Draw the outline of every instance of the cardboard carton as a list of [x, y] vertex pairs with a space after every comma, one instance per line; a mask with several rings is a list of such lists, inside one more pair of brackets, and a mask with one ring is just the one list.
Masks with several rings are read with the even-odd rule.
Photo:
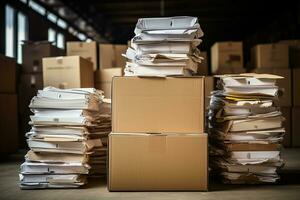
[[201, 51], [200, 56], [204, 58], [200, 64], [199, 65], [198, 71], [197, 74], [200, 75], [208, 75], [208, 59], [207, 52], [202, 52]]
[[291, 117], [292, 113], [290, 112], [292, 112], [291, 107], [281, 107], [280, 110], [281, 108], [282, 116], [286, 119], [283, 122], [283, 127], [284, 127], [286, 132], [284, 136], [283, 145], [285, 147], [291, 147], [292, 133], [292, 127], [291, 129], [292, 124]]
[[293, 105], [294, 106], [300, 106], [300, 69], [293, 69], [292, 87]]
[[64, 57], [59, 57], [43, 58], [43, 75], [44, 87], [51, 86], [59, 88], [75, 88], [94, 87], [94, 82], [93, 67], [91, 62], [79, 56], [66, 56]]
[[210, 102], [210, 98], [209, 98], [211, 94], [211, 93], [214, 89], [215, 84], [214, 81], [214, 77], [212, 76], [206, 76], [205, 79], [205, 109], [208, 109]]
[[120, 68], [124, 68], [126, 64], [126, 58], [121, 55], [124, 54], [125, 54], [127, 49], [127, 45], [123, 45], [117, 44], [119, 45], [114, 45], [115, 53], [115, 61], [116, 59], [115, 63], [116, 63], [114, 67]]
[[251, 56], [253, 66], [256, 68], [288, 68], [289, 66], [289, 56], [288, 45], [284, 44], [274, 43], [272, 44], [259, 44], [253, 47]]
[[278, 75], [284, 77], [284, 79], [280, 79], [276, 80], [276, 86], [277, 84], [279, 88], [279, 92], [278, 94], [279, 98], [279, 102], [281, 106], [291, 106], [292, 104], [292, 73], [290, 69], [280, 68], [258, 68], [260, 69], [255, 69], [254, 72], [259, 73], [265, 73]]
[[289, 66], [292, 68], [300, 68], [300, 40], [283, 40], [278, 43], [287, 44], [289, 48]]
[[300, 127], [298, 121], [300, 118], [300, 107], [293, 107], [292, 110], [292, 146], [295, 147], [300, 147]]
[[22, 67], [23, 65], [22, 72], [25, 73], [41, 73], [43, 68], [42, 65], [42, 58], [47, 57], [62, 56], [64, 55], [64, 51], [51, 44], [51, 43], [47, 41], [34, 42], [26, 41], [22, 46], [22, 62], [23, 60]]
[[229, 68], [243, 68], [243, 47], [242, 42], [216, 42], [211, 48], [211, 65], [212, 73], [214, 73], [219, 69], [231, 67]]
[[111, 191], [152, 191], [175, 190], [208, 190], [208, 171], [207, 134], [159, 134], [111, 133], [109, 136], [109, 160], [108, 189]]
[[99, 44], [99, 57], [100, 69], [109, 68], [116, 68], [114, 67], [120, 68], [124, 68], [126, 63], [126, 59], [120, 54], [126, 53], [127, 45], [122, 45], [104, 44]]
[[0, 154], [4, 154], [13, 153], [17, 151], [18, 147], [18, 121], [17, 100], [18, 96], [15, 94], [0, 94], [0, 128], [1, 132], [0, 149]]
[[214, 75], [218, 75], [231, 74], [238, 74], [245, 73], [246, 71], [246, 69], [244, 68], [240, 68], [228, 67], [226, 68], [219, 68], [216, 72], [215, 70]]
[[204, 133], [204, 77], [169, 77], [165, 78], [151, 77], [113, 77], [112, 104], [112, 126], [113, 132], [128, 132], [132, 133], [136, 132], [155, 133]]
[[115, 76], [122, 76], [123, 74], [123, 68], [108, 68], [106, 69], [102, 69], [95, 71], [95, 75], [94, 80], [95, 78], [95, 84], [96, 88], [101, 90], [104, 91], [104, 94], [106, 98], [111, 98], [111, 90], [112, 78]]
[[72, 42], [67, 42], [67, 56], [71, 56], [76, 55], [80, 56], [92, 62], [93, 64], [93, 69], [94, 71], [97, 70], [98, 66], [97, 55], [97, 43], [95, 42], [84, 42], [70, 41]]
[[0, 54], [0, 93], [16, 93], [17, 91], [17, 77], [18, 71], [16, 61], [12, 58], [10, 58]]

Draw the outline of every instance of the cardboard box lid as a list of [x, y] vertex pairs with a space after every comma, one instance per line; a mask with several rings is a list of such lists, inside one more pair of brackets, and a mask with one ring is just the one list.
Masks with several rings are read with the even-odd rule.
[[162, 190], [207, 190], [208, 184], [208, 171], [207, 134], [151, 134], [111, 133], [109, 136], [109, 179], [108, 186], [109, 190], [118, 191]]
[[153, 77], [113, 77], [112, 94], [112, 126], [113, 132], [136, 132], [159, 133], [166, 133], [170, 132], [181, 133], [204, 133], [204, 77], [198, 77], [190, 78], [182, 77], [178, 78], [174, 77], [167, 77], [163, 78]]

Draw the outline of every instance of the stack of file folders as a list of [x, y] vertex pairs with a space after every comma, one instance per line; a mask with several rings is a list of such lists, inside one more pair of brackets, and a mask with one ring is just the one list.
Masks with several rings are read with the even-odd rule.
[[21, 165], [20, 174], [20, 187], [24, 189], [45, 188], [71, 188], [78, 187], [85, 184], [87, 175], [100, 176], [105, 176], [106, 170], [107, 136], [111, 129], [110, 101], [105, 99], [102, 92], [91, 88], [69, 89], [59, 89], [51, 87], [47, 87], [42, 90], [39, 90], [37, 96], [33, 97], [29, 106], [33, 113], [30, 123], [32, 127], [31, 132], [26, 133], [27, 141], [30, 150], [25, 157], [25, 162]]
[[208, 114], [209, 122], [210, 167], [215, 174], [220, 175], [224, 183], [241, 184], [274, 183], [279, 180], [278, 170], [283, 166], [283, 161], [280, 156], [281, 145], [285, 131], [282, 125], [284, 119], [278, 105], [278, 88], [275, 81], [284, 77], [267, 74], [259, 74], [248, 73], [237, 75], [224, 75], [220, 76], [217, 85], [218, 90], [211, 92], [210, 109]]
[[200, 56], [200, 52], [197, 46], [202, 42], [199, 38], [203, 36], [203, 33], [196, 17], [186, 17], [181, 17], [149, 18], [143, 18], [139, 19], [136, 25], [134, 38], [131, 41], [131, 47], [128, 48], [125, 56], [128, 60], [125, 69], [125, 76], [173, 76], [192, 75], [197, 73], [199, 64], [203, 58]]

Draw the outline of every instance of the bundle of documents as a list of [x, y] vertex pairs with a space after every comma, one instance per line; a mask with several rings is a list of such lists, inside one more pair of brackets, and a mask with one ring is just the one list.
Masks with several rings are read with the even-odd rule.
[[209, 121], [210, 153], [210, 166], [216, 173], [220, 175], [225, 183], [240, 184], [247, 183], [251, 184], [260, 183], [273, 183], [278, 181], [279, 177], [277, 173], [278, 168], [283, 167], [283, 162], [280, 156], [281, 143], [285, 132], [282, 123], [284, 119], [278, 105], [278, 88], [275, 81], [284, 77], [267, 74], [259, 74], [247, 73], [236, 75], [225, 75], [219, 76], [219, 81], [217, 86], [220, 90], [213, 91], [211, 95], [210, 108], [208, 115]]
[[139, 19], [136, 25], [134, 38], [131, 41], [131, 45], [124, 56], [128, 59], [125, 69], [125, 76], [137, 76], [141, 75], [146, 76], [162, 76], [191, 75], [197, 73], [199, 63], [201, 63], [202, 57], [200, 57], [200, 52], [197, 46], [202, 42], [199, 38], [203, 36], [203, 33], [196, 17], [184, 17], [145, 18]]
[[74, 188], [84, 185], [86, 182], [87, 175], [102, 176], [106, 174], [107, 137], [111, 130], [110, 100], [104, 99], [103, 93], [92, 88], [68, 89], [59, 89], [51, 87], [47, 87], [42, 90], [39, 90], [37, 95], [32, 99], [29, 106], [33, 114], [29, 123], [32, 125], [32, 129], [26, 134], [28, 146], [30, 150], [25, 157], [25, 162], [21, 165], [20, 174], [20, 187], [23, 189], [48, 188]]

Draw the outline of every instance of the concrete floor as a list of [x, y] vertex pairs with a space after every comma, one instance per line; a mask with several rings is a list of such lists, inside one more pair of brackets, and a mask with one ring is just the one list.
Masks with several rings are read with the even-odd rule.
[[105, 180], [91, 179], [86, 188], [79, 189], [33, 190], [20, 190], [18, 187], [18, 171], [21, 161], [8, 161], [0, 163], [0, 200], [16, 200], [20, 199], [39, 200], [58, 199], [56, 200], [69, 199], [75, 200], [80, 199], [97, 200], [101, 199], [117, 200], [121, 199], [128, 200], [135, 200], [139, 199], [148, 200], [167, 200], [184, 199], [207, 200], [218, 200], [216, 199], [229, 200], [259, 199], [270, 200], [283, 199], [287, 200], [300, 199], [300, 149], [285, 149], [283, 152], [283, 157], [286, 161], [286, 165], [282, 171], [282, 181], [277, 185], [225, 185], [218, 183], [211, 183], [209, 192], [108, 192], [107, 190]]

